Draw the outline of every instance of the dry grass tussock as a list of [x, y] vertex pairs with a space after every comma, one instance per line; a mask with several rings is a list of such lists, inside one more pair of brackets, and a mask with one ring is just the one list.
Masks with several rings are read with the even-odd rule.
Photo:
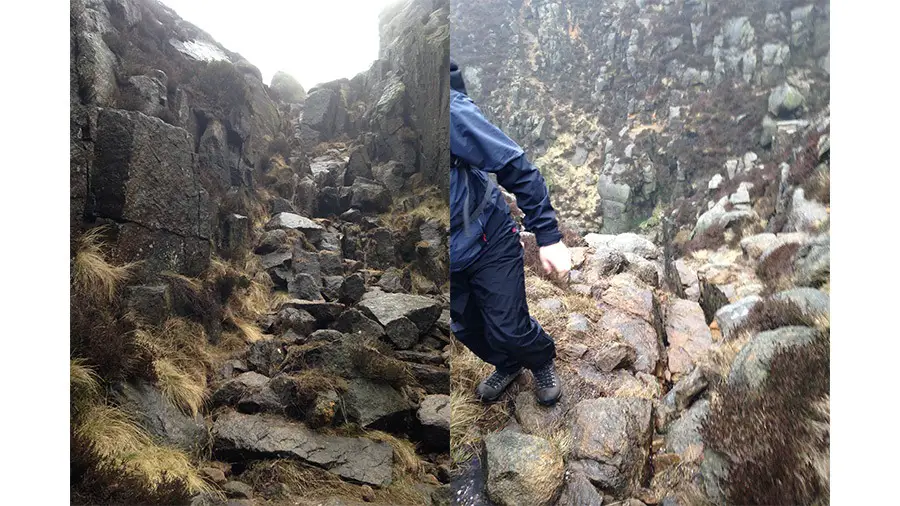
[[812, 328], [822, 332], [830, 332], [830, 319], [825, 315], [808, 313], [789, 300], [778, 300], [767, 297], [752, 307], [743, 323], [732, 331], [733, 337], [727, 341], [714, 345], [708, 354], [701, 359], [699, 364], [707, 377], [714, 385], [722, 382], [728, 375], [735, 358], [744, 346], [759, 333], [789, 326], [803, 326]]
[[[451, 457], [455, 466], [467, 462], [478, 453], [483, 436], [488, 433], [501, 429], [511, 416], [511, 412], [508, 406], [502, 402], [486, 405], [477, 400], [474, 393], [477, 384], [492, 372], [493, 367], [477, 358], [473, 353], [455, 339], [452, 339], [450, 364], [451, 372], [451, 393], [450, 397], [451, 407]], [[511, 385], [509, 396], [516, 390], [515, 385]]]
[[207, 337], [201, 325], [183, 318], [171, 318], [158, 327], [145, 327], [136, 331], [135, 340], [138, 346], [146, 355], [152, 366], [152, 371], [158, 386], [167, 399], [187, 414], [196, 415], [201, 411], [206, 398], [207, 380], [213, 368], [213, 354], [207, 346]]
[[827, 504], [829, 491], [830, 439], [829, 416], [830, 366], [829, 359], [830, 331], [824, 331], [809, 345], [784, 348], [773, 357], [767, 381], [757, 389], [742, 385], [723, 385], [711, 401], [710, 414], [700, 431], [709, 448], [727, 457], [730, 478], [724, 489], [729, 502], [748, 504]]
[[109, 262], [102, 241], [105, 228], [97, 227], [86, 232], [78, 239], [72, 262], [70, 285], [70, 315], [71, 347], [73, 354], [82, 357], [95, 367], [100, 375], [107, 378], [123, 378], [135, 369], [134, 357], [135, 353], [131, 332], [134, 328], [131, 320], [124, 318], [120, 289], [132, 275], [137, 264], [115, 265]]
[[[283, 460], [257, 461], [242, 477], [258, 491], [275, 490], [281, 484], [286, 485], [291, 494], [311, 499], [337, 497], [358, 501], [363, 501], [363, 487], [344, 481], [337, 476], [323, 469], [303, 464], [297, 461], [284, 459]], [[415, 482], [410, 476], [395, 476], [391, 485], [383, 489], [375, 489], [375, 502], [402, 506], [423, 504], [425, 499], [419, 491], [415, 489]], [[276, 500], [276, 493], [268, 499]]]
[[72, 287], [79, 295], [88, 297], [93, 301], [103, 301], [109, 303], [114, 299], [122, 283], [130, 277], [137, 263], [131, 263], [119, 266], [113, 265], [106, 260], [106, 254], [102, 246], [103, 235], [106, 231], [106, 227], [96, 227], [85, 232], [78, 241], [72, 271]]
[[445, 198], [438, 194], [425, 196], [417, 206], [407, 211], [392, 207], [390, 211], [379, 216], [386, 222], [395, 224], [396, 228], [411, 227], [418, 221], [426, 221], [432, 219], [436, 220], [449, 229], [450, 213], [448, 203]]
[[72, 360], [70, 366], [70, 388], [72, 396], [71, 427], [73, 482], [82, 485], [75, 495], [93, 501], [101, 500], [105, 503], [168, 503], [181, 502], [194, 495], [201, 494], [222, 498], [217, 489], [202, 478], [196, 466], [186, 454], [178, 450], [156, 444], [148, 433], [138, 426], [126, 413], [106, 403], [102, 396], [98, 376], [79, 360]]

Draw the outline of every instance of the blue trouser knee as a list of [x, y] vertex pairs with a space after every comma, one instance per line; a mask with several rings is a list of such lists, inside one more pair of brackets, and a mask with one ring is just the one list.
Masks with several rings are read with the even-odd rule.
[[508, 216], [497, 225], [489, 228], [494, 232], [487, 235], [487, 246], [473, 265], [463, 271], [451, 273], [451, 328], [456, 338], [476, 354], [482, 360], [493, 365], [502, 372], [511, 372], [523, 367], [536, 370], [555, 357], [555, 346], [553, 340], [529, 314], [525, 292], [524, 253], [514, 224]]

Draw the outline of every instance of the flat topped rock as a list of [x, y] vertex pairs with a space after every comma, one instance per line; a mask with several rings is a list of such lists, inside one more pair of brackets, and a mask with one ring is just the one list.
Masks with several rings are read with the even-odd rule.
[[317, 301], [298, 299], [292, 299], [282, 303], [279, 310], [286, 308], [292, 308], [306, 311], [316, 319], [319, 323], [329, 323], [336, 320], [344, 311], [346, 306], [342, 304], [333, 302]]
[[359, 304], [360, 310], [367, 314], [376, 321], [385, 327], [402, 318], [406, 318], [414, 323], [421, 332], [425, 332], [435, 323], [442, 313], [441, 305], [437, 300], [422, 296], [393, 293], [378, 293], [380, 294], [365, 297]]
[[295, 458], [318, 466], [347, 479], [380, 487], [389, 485], [392, 480], [393, 451], [389, 444], [364, 438], [353, 438], [318, 434], [300, 423], [290, 421], [279, 416], [258, 414], [250, 415], [229, 411], [220, 415], [214, 423], [215, 447], [216, 452], [237, 458]]
[[325, 231], [324, 227], [308, 218], [293, 213], [283, 212], [275, 215], [265, 226], [265, 230], [282, 229], [312, 230], [321, 231]]

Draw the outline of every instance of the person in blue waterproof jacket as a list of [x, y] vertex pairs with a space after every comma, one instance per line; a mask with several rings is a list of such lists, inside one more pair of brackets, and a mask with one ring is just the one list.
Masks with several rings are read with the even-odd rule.
[[537, 400], [544, 405], [553, 405], [563, 393], [554, 365], [556, 353], [553, 340], [529, 314], [525, 293], [524, 254], [519, 231], [499, 190], [487, 173], [495, 173], [497, 182], [516, 196], [518, 207], [525, 213], [524, 227], [535, 235], [543, 268], [548, 273], [566, 274], [571, 269], [571, 257], [561, 238], [556, 217], [544, 179], [517, 144], [487, 120], [467, 94], [460, 69], [451, 58], [450, 67], [450, 134], [451, 154], [450, 209], [451, 329], [458, 340], [484, 361], [494, 366], [496, 370], [478, 385], [476, 393], [484, 403], [497, 400], [509, 384], [525, 369], [531, 370], [535, 380]]

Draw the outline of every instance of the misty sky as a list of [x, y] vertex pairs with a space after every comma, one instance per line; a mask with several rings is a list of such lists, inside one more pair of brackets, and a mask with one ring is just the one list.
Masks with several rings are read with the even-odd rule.
[[265, 83], [269, 84], [275, 72], [281, 70], [293, 75], [307, 90], [317, 84], [341, 78], [350, 78], [368, 68], [378, 55], [378, 15], [383, 8], [397, 0], [161, 0], [184, 19], [198, 26], [227, 48], [238, 53], [260, 69]]

